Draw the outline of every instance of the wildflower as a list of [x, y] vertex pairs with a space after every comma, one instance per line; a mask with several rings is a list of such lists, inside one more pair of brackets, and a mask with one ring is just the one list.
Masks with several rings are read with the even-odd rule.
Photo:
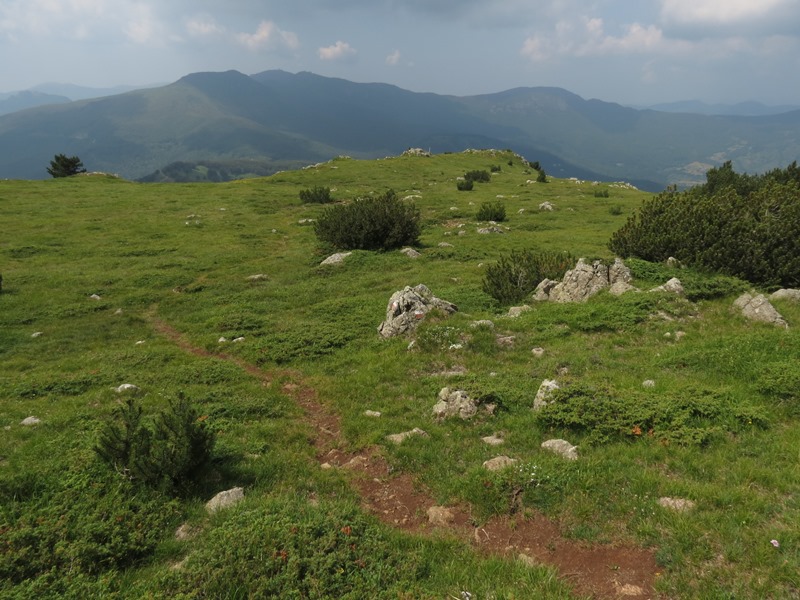
[[774, 546], [772, 547], [778, 548], [780, 547], [780, 543], [775, 539], [773, 539], [769, 542]]

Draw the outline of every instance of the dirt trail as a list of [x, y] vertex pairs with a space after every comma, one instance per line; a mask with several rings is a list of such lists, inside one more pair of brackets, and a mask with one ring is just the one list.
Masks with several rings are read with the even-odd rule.
[[304, 412], [304, 419], [312, 430], [316, 459], [323, 468], [336, 468], [349, 471], [351, 484], [359, 491], [364, 508], [389, 525], [417, 534], [425, 534], [444, 529], [470, 542], [483, 552], [516, 558], [532, 564], [542, 564], [554, 566], [561, 577], [569, 583], [577, 594], [599, 599], [629, 598], [633, 600], [655, 599], [659, 597], [653, 586], [658, 571], [653, 551], [631, 546], [616, 546], [582, 543], [562, 537], [558, 524], [539, 514], [525, 518], [496, 517], [476, 527], [468, 506], [447, 506], [449, 513], [443, 523], [431, 524], [427, 510], [436, 504], [410, 473], [391, 473], [379, 447], [371, 447], [355, 453], [341, 452], [341, 419], [319, 401], [314, 390], [304, 384], [301, 373], [286, 370], [267, 372], [234, 356], [210, 352], [192, 345], [185, 337], [169, 325], [151, 314], [149, 319], [156, 331], [167, 337], [183, 350], [199, 356], [220, 358], [231, 361], [267, 384], [279, 379], [290, 381], [282, 385], [282, 391], [295, 400]]

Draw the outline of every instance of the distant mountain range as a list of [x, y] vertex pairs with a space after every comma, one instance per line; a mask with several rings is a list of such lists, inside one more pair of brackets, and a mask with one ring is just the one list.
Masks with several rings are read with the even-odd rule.
[[593, 179], [629, 181], [644, 189], [659, 190], [671, 183], [686, 185], [701, 181], [706, 169], [731, 159], [736, 169], [753, 173], [784, 165], [800, 158], [800, 110], [765, 116], [714, 116], [635, 109], [596, 100], [585, 100], [561, 88], [518, 88], [493, 94], [462, 97], [410, 92], [389, 84], [358, 83], [306, 73], [268, 71], [250, 76], [235, 71], [191, 74], [170, 85], [96, 98], [40, 106], [0, 116], [0, 178], [46, 178], [45, 168], [56, 153], [80, 156], [88, 169], [117, 173], [129, 179], [167, 180], [202, 179], [210, 172], [216, 179], [264, 173], [326, 160], [341, 153], [364, 159], [398, 154], [411, 146], [438, 152], [459, 151], [469, 148], [509, 148], [540, 164], [552, 175]]
[[685, 113], [709, 115], [748, 116], [764, 116], [773, 115], [800, 110], [800, 105], [789, 105], [769, 106], [759, 102], [752, 101], [733, 104], [709, 104], [695, 100], [650, 105], [646, 108], [653, 110], [675, 113]]

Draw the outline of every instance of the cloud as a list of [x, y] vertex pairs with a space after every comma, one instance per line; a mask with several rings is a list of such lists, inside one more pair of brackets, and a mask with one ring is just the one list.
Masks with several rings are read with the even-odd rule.
[[399, 64], [401, 58], [401, 54], [399, 50], [395, 50], [394, 52], [387, 56], [385, 60], [386, 64], [391, 66], [395, 66]]
[[197, 37], [203, 37], [224, 34], [226, 31], [225, 27], [221, 26], [212, 18], [208, 16], [196, 16], [186, 21], [185, 28], [190, 35]]
[[291, 32], [281, 30], [273, 21], [262, 21], [259, 25], [255, 33], [239, 33], [236, 37], [241, 44], [254, 51], [264, 48], [281, 48], [293, 50], [299, 47], [299, 41], [297, 35]]
[[321, 60], [330, 61], [350, 60], [356, 56], [357, 52], [348, 42], [338, 41], [334, 44], [327, 47], [320, 47], [318, 50], [318, 55]]
[[665, 29], [675, 35], [690, 38], [711, 38], [738, 35], [750, 38], [761, 38], [779, 34], [797, 36], [800, 29], [800, 13], [797, 0], [661, 0], [660, 17]]

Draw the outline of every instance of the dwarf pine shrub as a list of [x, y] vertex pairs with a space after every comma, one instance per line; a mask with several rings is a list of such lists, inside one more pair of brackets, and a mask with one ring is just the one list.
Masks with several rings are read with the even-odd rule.
[[469, 191], [473, 190], [474, 186], [474, 181], [465, 179], [461, 179], [456, 181], [458, 191]]
[[464, 176], [465, 180], [468, 180], [480, 183], [485, 183], [491, 181], [491, 176], [489, 172], [485, 170], [473, 170], [465, 173]]
[[506, 220], [506, 209], [504, 204], [498, 200], [494, 202], [486, 202], [482, 203], [476, 214], [476, 219], [479, 221], [490, 221], [501, 222]]
[[203, 419], [198, 417], [197, 410], [181, 395], [178, 400], [170, 403], [168, 409], [160, 413], [151, 421], [144, 420], [142, 409], [136, 400], [132, 398], [114, 411], [114, 420], [107, 423], [101, 431], [95, 450], [101, 458], [128, 477], [163, 491], [174, 492], [179, 491], [186, 486], [209, 459], [215, 441], [214, 434], [205, 427]]
[[316, 236], [322, 242], [341, 250], [388, 250], [417, 243], [420, 233], [420, 212], [413, 203], [399, 199], [394, 191], [390, 190], [382, 195], [356, 199], [352, 203], [327, 207], [314, 226]]
[[794, 164], [784, 170], [777, 170], [758, 177], [736, 176], [727, 170], [713, 173], [708, 184], [683, 192], [665, 191], [645, 203], [610, 240], [609, 249], [623, 257], [635, 257], [656, 262], [664, 261], [671, 256], [688, 265], [737, 277], [765, 286], [796, 287], [800, 284], [800, 170]]
[[503, 305], [513, 304], [522, 300], [533, 291], [544, 278], [555, 279], [560, 278], [570, 267], [574, 265], [577, 259], [569, 253], [562, 253], [550, 251], [513, 250], [507, 255], [502, 255], [497, 262], [488, 266], [482, 285], [483, 291], [494, 298]]
[[315, 187], [302, 190], [299, 193], [299, 197], [302, 203], [311, 203], [324, 204], [332, 202], [331, 189], [328, 187], [315, 186]]

